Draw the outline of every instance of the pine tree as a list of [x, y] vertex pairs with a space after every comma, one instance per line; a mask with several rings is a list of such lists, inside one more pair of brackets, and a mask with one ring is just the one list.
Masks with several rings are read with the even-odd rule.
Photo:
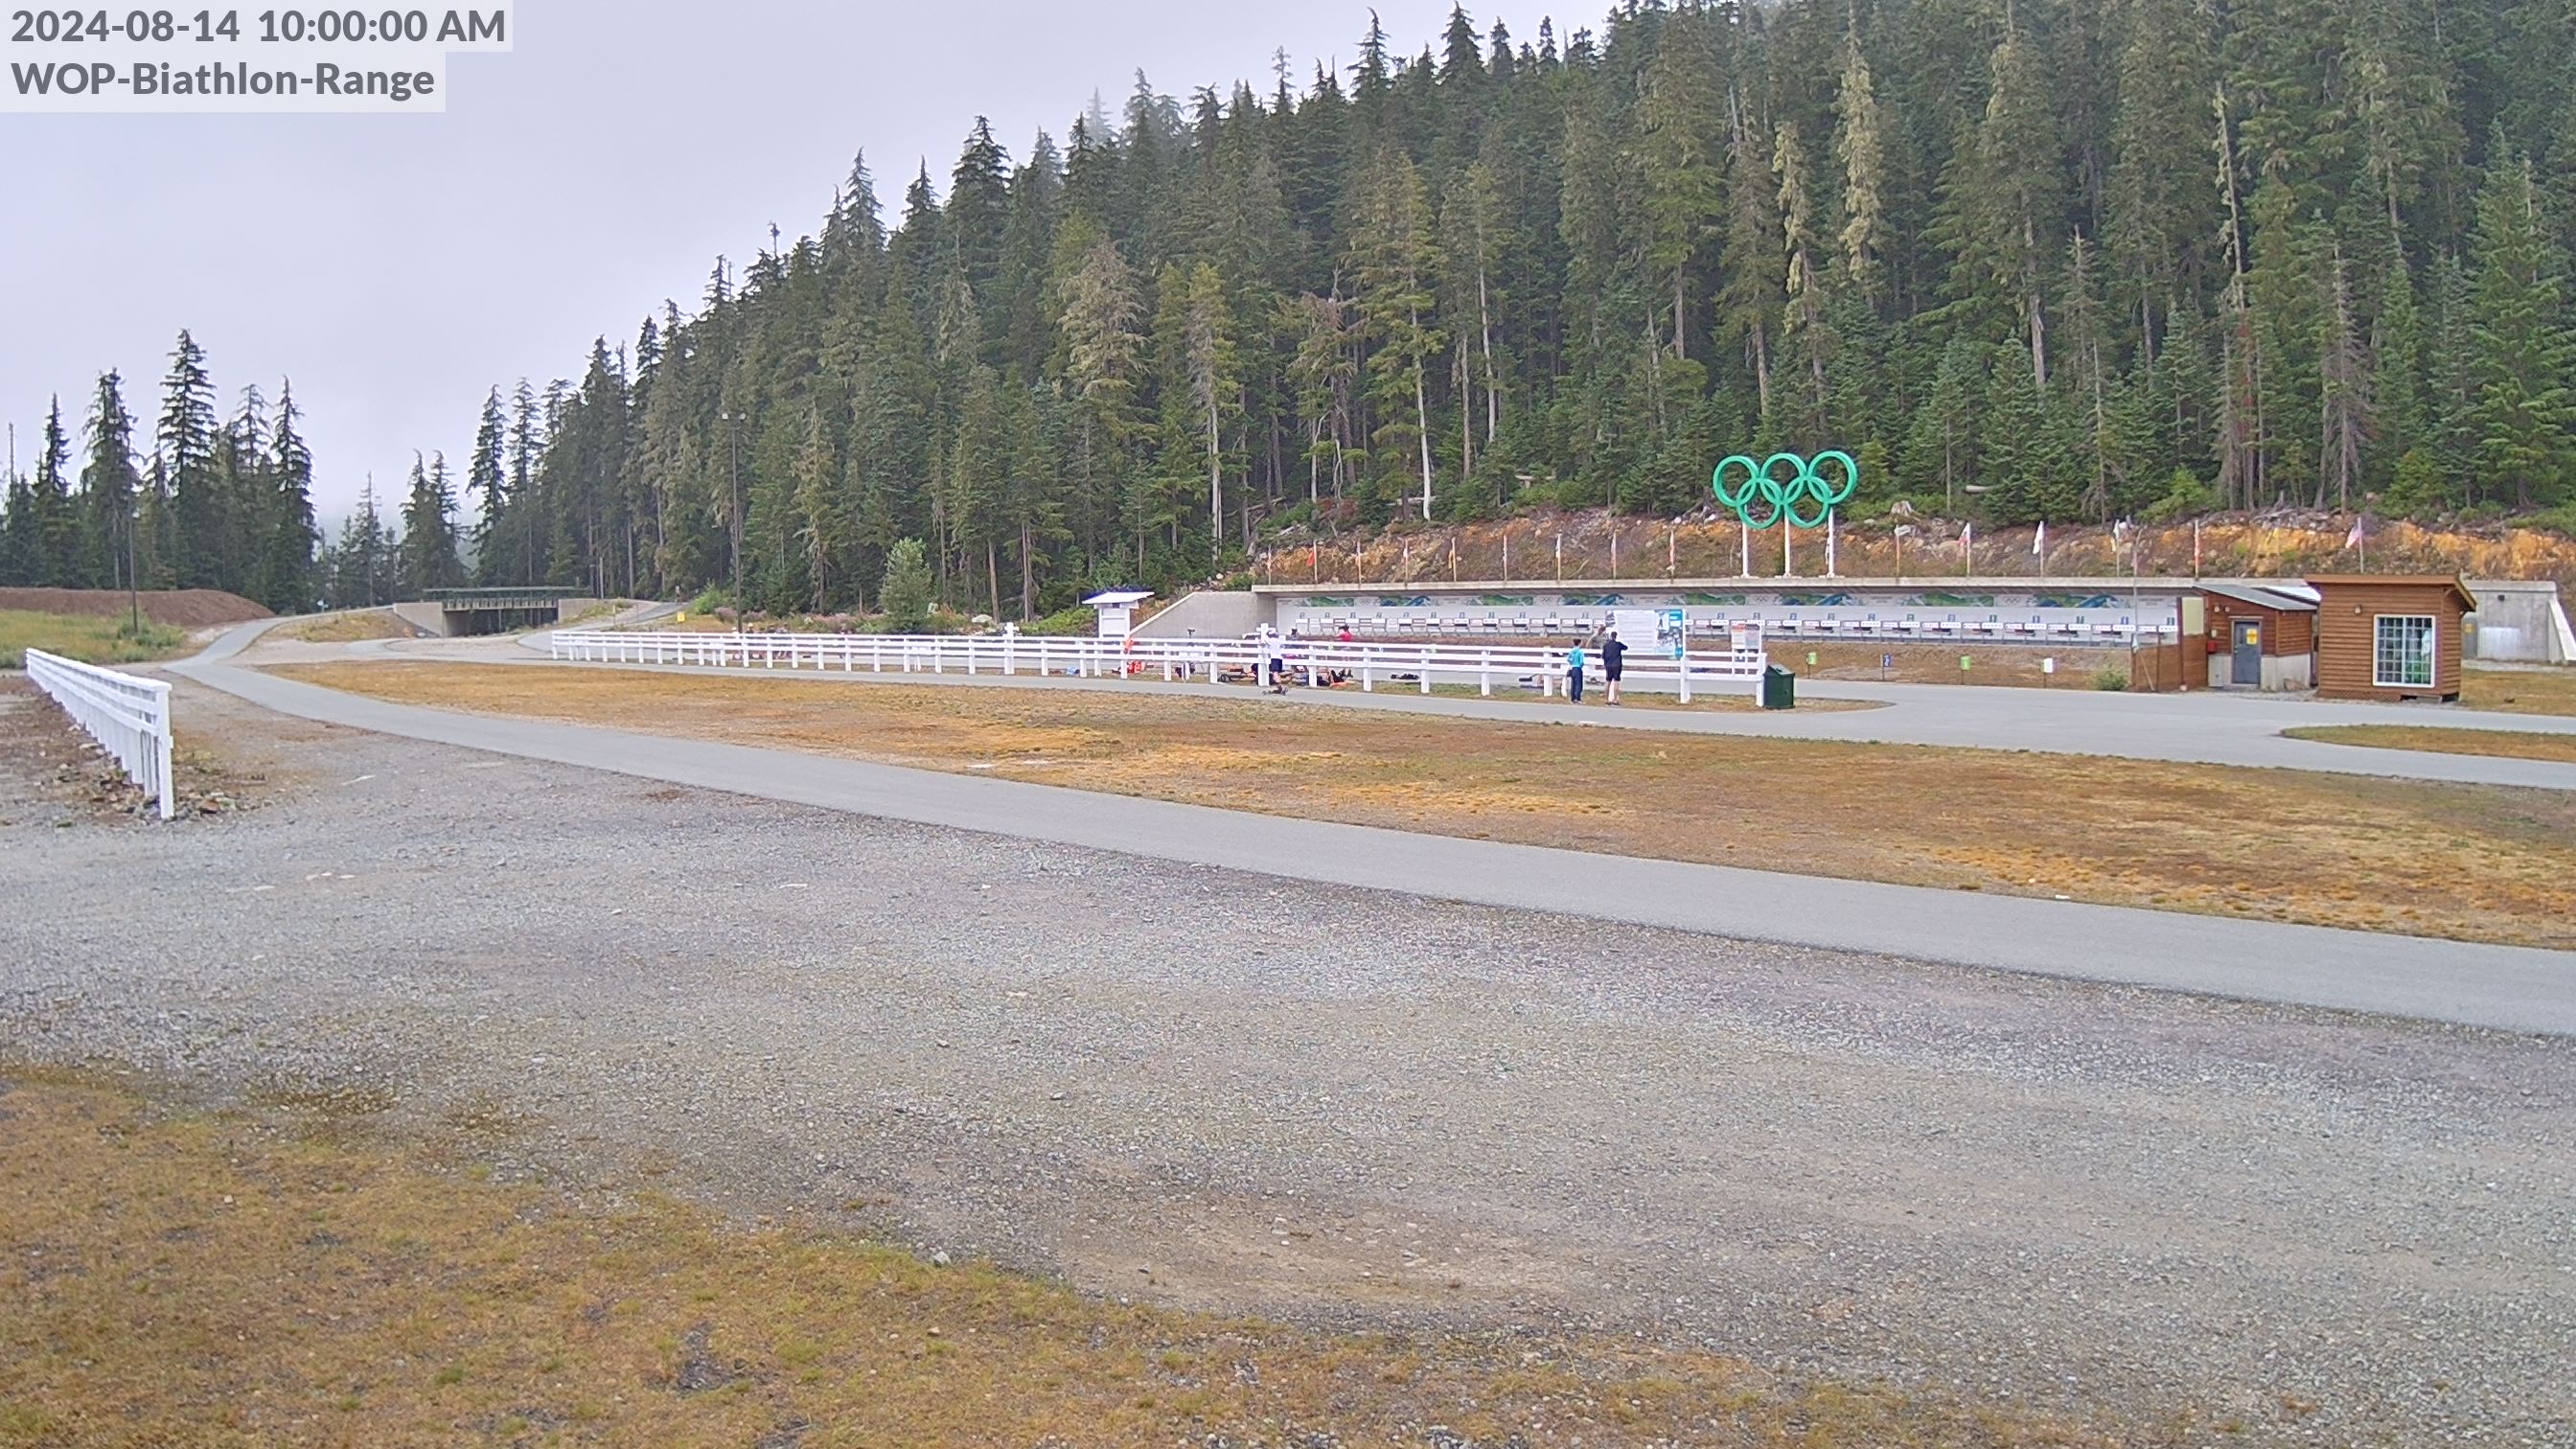
[[842, 468], [825, 428], [819, 406], [808, 409], [806, 434], [793, 463], [795, 531], [814, 603], [822, 608], [855, 595], [855, 581], [844, 576], [852, 546], [851, 525], [840, 490]]
[[1431, 323], [1435, 278], [1439, 263], [1427, 198], [1417, 168], [1400, 150], [1381, 149], [1363, 186], [1362, 208], [1352, 227], [1349, 260], [1366, 337], [1373, 346], [1366, 363], [1367, 389], [1380, 410], [1381, 424], [1372, 441], [1391, 460], [1409, 450], [1419, 462], [1419, 516], [1432, 517], [1434, 487], [1428, 395], [1428, 361], [1440, 353], [1445, 341]]
[[1828, 367], [1835, 349], [1828, 319], [1827, 289], [1817, 261], [1816, 212], [1808, 185], [1807, 164], [1798, 130], [1793, 123], [1784, 123], [1778, 134], [1773, 160], [1779, 179], [1779, 209], [1786, 266], [1782, 294], [1785, 299], [1784, 336], [1797, 345], [1807, 361], [1814, 404], [1803, 429], [1818, 447], [1831, 430]]
[[1915, 419], [1906, 447], [1906, 471], [1913, 487], [1923, 491], [1940, 490], [1945, 514], [1958, 516], [1960, 487], [1978, 482], [1978, 423], [1988, 385], [1986, 374], [1987, 348], [1963, 333], [1953, 335], [1945, 346], [1928, 400]]
[[1223, 280], [1211, 265], [1202, 264], [1177, 279], [1183, 291], [1185, 362], [1192, 418], [1203, 438], [1208, 484], [1211, 559], [1221, 556], [1225, 533], [1226, 430], [1239, 404], [1238, 362]]
[[2062, 410], [2036, 383], [2025, 366], [1999, 365], [1993, 369], [1986, 411], [1985, 447], [1990, 491], [1985, 502], [1989, 514], [2001, 523], [2032, 523], [2051, 518], [2072, 518], [2080, 506], [2084, 489], [2075, 448], [2071, 445]]
[[1747, 118], [1742, 100], [1731, 89], [1726, 194], [1727, 227], [1722, 256], [1725, 279], [1719, 309], [1723, 329], [1739, 340], [1742, 357], [1755, 378], [1757, 409], [1766, 417], [1772, 409], [1771, 349], [1780, 327], [1784, 304], [1777, 258], [1782, 229], [1777, 199], [1779, 187], [1767, 131]]
[[400, 587], [403, 598], [418, 598], [428, 591], [458, 587], [462, 577], [454, 525], [455, 499], [443, 454], [433, 454], [427, 465], [416, 455], [402, 516], [403, 531], [399, 546]]
[[1839, 239], [1844, 277], [1862, 303], [1875, 307], [1884, 288], [1885, 256], [1891, 244], [1886, 211], [1887, 194], [1886, 123], [1859, 35], [1856, 15], [1847, 33], [1846, 50], [1835, 103], [1838, 121], [1833, 149], [1844, 170]]
[[139, 542], [133, 537], [140, 481], [134, 462], [132, 442], [133, 421], [121, 398], [121, 378], [112, 370], [100, 376], [87, 427], [87, 458], [81, 475], [82, 557], [77, 573], [87, 588], [116, 590], [130, 584], [129, 562]]
[[1702, 246], [1720, 212], [1722, 174], [1716, 163], [1723, 139], [1716, 104], [1721, 76], [1696, 17], [1685, 14], [1668, 21], [1659, 36], [1654, 56], [1643, 76], [1638, 107], [1638, 149], [1646, 202], [1647, 259], [1669, 300], [1669, 330], [1673, 355], [1686, 358], [1693, 316], [1689, 287]]
[[900, 632], [917, 632], [928, 624], [931, 611], [932, 581], [921, 540], [910, 538], [899, 539], [889, 548], [879, 590], [880, 608], [890, 626]]
[[2119, 295], [2138, 316], [2137, 344], [2151, 367], [2172, 328], [2171, 315], [2207, 263], [2206, 248], [2219, 227], [2203, 177], [2208, 100], [2216, 82], [2209, 72], [2212, 47], [2205, 10], [2194, 0], [2135, 0], [2128, 8], [2128, 31], [2121, 54], [2119, 103], [2112, 124], [2110, 164], [2106, 182], [2106, 248]]
[[[2398, 459], [2428, 443], [2423, 360], [2424, 336], [2413, 281], [2402, 259], [2387, 270], [2372, 334], [2373, 368], [2371, 390], [2380, 423], [2375, 447], [2370, 450], [2370, 477], [2375, 487], [2386, 489], [2394, 485]], [[2411, 500], [2405, 507], [2423, 507], [2433, 500]]]
[[222, 501], [225, 526], [215, 545], [219, 550], [213, 572], [227, 590], [243, 594], [256, 593], [258, 569], [272, 523], [277, 487], [267, 456], [270, 427], [266, 399], [256, 385], [245, 386], [234, 415], [216, 434], [213, 472], [216, 497]]
[[971, 368], [959, 402], [957, 429], [946, 472], [946, 520], [951, 544], [965, 573], [982, 573], [989, 611], [999, 618], [999, 552], [1005, 532], [999, 506], [1010, 458], [998, 374], [978, 363]]
[[266, 509], [266, 523], [254, 586], [254, 596], [274, 613], [303, 613], [316, 603], [315, 550], [320, 538], [311, 496], [312, 457], [296, 426], [302, 414], [295, 404], [291, 382], [282, 382], [266, 460], [273, 490]]
[[168, 495], [169, 520], [148, 532], [161, 544], [160, 563], [181, 588], [227, 588], [232, 581], [224, 577], [224, 560], [229, 552], [233, 521], [214, 466], [217, 427], [213, 386], [205, 368], [205, 355], [184, 329], [178, 336], [163, 387], [164, 403], [156, 434], [161, 490]]
[[2322, 315], [2324, 330], [2320, 343], [2321, 419], [2320, 470], [2316, 500], [2321, 506], [2331, 494], [2336, 509], [2349, 510], [2356, 487], [2361, 483], [2365, 442], [2378, 431], [2369, 383], [2371, 372], [2353, 309], [2347, 264], [2338, 248], [2331, 260]]
[[2491, 483], [2509, 489], [2515, 507], [2557, 501], [2576, 462], [2576, 392], [2571, 392], [2570, 369], [2576, 366], [2576, 332], [2572, 334], [2565, 291], [2565, 259], [2545, 212], [2531, 162], [2504, 143], [2500, 130], [2492, 148], [2497, 154], [2478, 197], [2473, 248], [2478, 257], [2473, 330], [2479, 389], [2473, 415], [2479, 431], [2479, 457]]
[[41, 544], [32, 484], [25, 475], [14, 468], [14, 457], [5, 481], [5, 504], [0, 504], [0, 587], [19, 588], [37, 585]]
[[2091, 465], [2081, 504], [2082, 516], [2097, 523], [2110, 521], [2123, 458], [2113, 433], [2115, 379], [2110, 372], [2103, 308], [2097, 292], [2093, 248], [2080, 231], [2071, 245], [2062, 312], [2063, 336], [2073, 367], [2071, 404], [2081, 421], [2078, 430], [2087, 445], [2080, 451]]
[[51, 401], [31, 487], [31, 512], [35, 542], [32, 576], [38, 586], [64, 588], [85, 586], [82, 560], [84, 528], [68, 483], [69, 446], [58, 398]]
[[[1062, 373], [1072, 393], [1077, 507], [1085, 521], [1117, 516], [1130, 491], [1130, 448], [1145, 429], [1137, 401], [1145, 371], [1144, 304], [1136, 278], [1113, 241], [1084, 224], [1067, 230], [1072, 240], [1060, 264]], [[1097, 536], [1085, 538], [1087, 548], [1097, 549]], [[1132, 530], [1141, 543], [1142, 526]]]
[[953, 172], [947, 204], [943, 213], [946, 234], [959, 271], [967, 287], [979, 294], [989, 291], [999, 276], [1003, 237], [1010, 208], [1009, 158], [992, 134], [988, 121], [979, 115]]
[[184, 550], [183, 533], [166, 456], [157, 447], [146, 473], [139, 513], [139, 543], [136, 553], [136, 571], [144, 588], [164, 590], [182, 586], [178, 566]]
[[343, 608], [375, 608], [394, 601], [399, 588], [399, 566], [394, 543], [385, 526], [370, 474], [364, 482], [359, 510], [346, 524], [338, 555], [339, 567], [334, 605]]
[[2431, 324], [2426, 352], [2428, 358], [2427, 445], [2442, 477], [2448, 480], [2440, 501], [2445, 507], [2474, 506], [2489, 490], [2481, 488], [2481, 428], [2477, 413], [2481, 362], [2476, 332], [2474, 285], [2456, 253], [2437, 257], [2430, 277]]
[[2061, 146], [2056, 117], [2049, 103], [2049, 82], [2038, 46], [2018, 28], [2008, 28], [1992, 59], [1992, 92], [1973, 144], [1970, 194], [1964, 206], [1971, 223], [1962, 262], [1979, 284], [2008, 299], [2026, 337], [2034, 389], [2045, 391], [2050, 378], [2043, 276], [2055, 237], [2061, 235], [2066, 191], [2058, 168]]
[[497, 556], [505, 552], [504, 526], [511, 494], [507, 480], [509, 427], [497, 385], [486, 396], [468, 468], [466, 488], [479, 507], [479, 519], [474, 534], [477, 578], [489, 583]]

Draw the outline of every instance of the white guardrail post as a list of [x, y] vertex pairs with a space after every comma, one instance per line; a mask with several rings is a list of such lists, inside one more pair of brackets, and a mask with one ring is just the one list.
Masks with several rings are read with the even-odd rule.
[[169, 684], [126, 675], [30, 649], [23, 652], [30, 681], [59, 703], [66, 713], [118, 761], [131, 781], [156, 800], [160, 819], [170, 821], [174, 814], [173, 755]]

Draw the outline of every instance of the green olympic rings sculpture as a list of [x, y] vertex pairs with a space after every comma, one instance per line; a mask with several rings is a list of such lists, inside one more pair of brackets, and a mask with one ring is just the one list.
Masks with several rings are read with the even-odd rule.
[[[1750, 456], [1736, 455], [1724, 459], [1714, 472], [1712, 487], [1718, 502], [1733, 511], [1748, 531], [1765, 531], [1784, 522], [1801, 530], [1822, 527], [1833, 510], [1856, 492], [1860, 474], [1854, 460], [1842, 451], [1825, 451], [1811, 460], [1789, 452], [1776, 453], [1758, 465]], [[1839, 488], [1828, 483], [1820, 470], [1828, 463], [1839, 464], [1842, 473]], [[1730, 489], [1730, 473], [1741, 468], [1742, 484]], [[1794, 472], [1786, 478], [1778, 476], [1783, 464]]]

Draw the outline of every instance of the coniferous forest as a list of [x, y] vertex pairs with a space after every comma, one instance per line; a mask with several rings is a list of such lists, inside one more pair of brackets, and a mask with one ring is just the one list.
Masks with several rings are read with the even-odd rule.
[[[923, 170], [887, 205], [862, 158], [815, 234], [715, 268], [692, 307], [669, 303], [626, 344], [600, 339], [576, 379], [492, 391], [461, 479], [436, 460], [416, 468], [398, 523], [368, 500], [306, 587], [344, 604], [452, 581], [671, 597], [740, 584], [755, 608], [840, 609], [870, 603], [897, 543], [919, 543], [941, 602], [1007, 617], [1048, 612], [1100, 584], [1172, 585], [1229, 573], [1257, 549], [1403, 523], [1588, 507], [1661, 518], [1703, 508], [1718, 457], [1839, 446], [1863, 463], [1859, 517], [1895, 504], [1996, 524], [2073, 523], [2299, 505], [2471, 521], [2576, 501], [2576, 16], [2559, 0], [1787, 0], [1778, 6], [1628, 1], [1596, 29], [1482, 27], [1462, 10], [1417, 54], [1369, 23], [1352, 63], [1170, 97], [1146, 80], [1015, 154], [978, 122], [944, 177]], [[102, 530], [123, 490], [141, 489], [150, 578], [284, 592], [299, 533], [291, 403], [216, 423], [182, 346], [143, 480], [115, 468], [124, 415], [108, 377], [88, 430], [100, 482], [75, 506], [58, 414], [8, 559], [42, 539], [49, 570], [113, 579]]]
[[19, 466], [13, 445], [0, 518], [0, 587], [96, 589], [216, 589], [244, 595], [280, 613], [310, 610], [316, 602], [313, 460], [297, 428], [301, 418], [290, 384], [282, 384], [273, 403], [255, 386], [243, 388], [231, 417], [221, 417], [204, 350], [183, 330], [171, 356], [158, 418], [138, 422], [125, 400], [125, 381], [114, 370], [99, 376], [83, 410], [68, 415], [57, 397], [33, 438], [32, 472]]
[[1896, 500], [1998, 523], [2105, 520], [2293, 503], [2427, 516], [2548, 508], [2576, 491], [2576, 326], [2566, 268], [2576, 229], [2576, 23], [2563, 0], [1789, 0], [1778, 6], [1630, 1], [1597, 29], [1515, 31], [1456, 12], [1438, 43], [1408, 56], [1372, 22], [1351, 65], [1168, 97], [1148, 83], [1014, 154], [978, 123], [946, 177], [914, 176], [889, 209], [862, 161], [816, 234], [716, 268], [693, 309], [671, 304], [627, 346], [595, 343], [579, 382], [487, 403], [471, 481], [482, 493], [482, 577], [671, 596], [742, 577], [754, 606], [829, 609], [864, 602], [897, 540], [924, 541], [943, 600], [1007, 617], [1051, 610], [1093, 584], [1169, 584], [1224, 572], [1266, 541], [1552, 505], [1668, 515], [1702, 507], [1719, 456], [1840, 446], [1864, 464], [1863, 510]]

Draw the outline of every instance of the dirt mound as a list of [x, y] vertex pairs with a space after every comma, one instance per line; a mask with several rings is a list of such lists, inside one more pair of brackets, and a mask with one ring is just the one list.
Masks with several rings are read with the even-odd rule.
[[[226, 592], [210, 590], [146, 591], [139, 596], [144, 617], [163, 626], [187, 629], [246, 622], [272, 617], [272, 611], [254, 601]], [[86, 617], [122, 616], [128, 611], [130, 595], [121, 591], [53, 589], [0, 589], [0, 610]]]

